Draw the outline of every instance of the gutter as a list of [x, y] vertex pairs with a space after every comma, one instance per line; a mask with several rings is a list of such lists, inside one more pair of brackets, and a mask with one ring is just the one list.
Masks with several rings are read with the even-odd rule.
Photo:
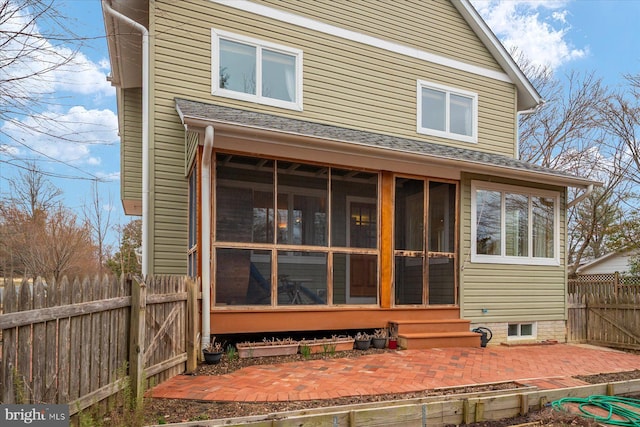
[[571, 208], [583, 200], [587, 197], [593, 192], [594, 186], [593, 184], [590, 184], [582, 194], [573, 200], [568, 203], [567, 204], [567, 209]]
[[149, 265], [149, 240], [150, 232], [149, 209], [149, 190], [150, 186], [149, 165], [150, 161], [149, 148], [149, 54], [149, 32], [144, 26], [127, 16], [113, 9], [107, 0], [102, 0], [102, 6], [104, 11], [116, 19], [121, 21], [133, 27], [141, 33], [142, 39], [142, 255], [141, 270], [143, 277], [149, 275], [150, 270]]
[[201, 338], [202, 348], [207, 347], [210, 342], [210, 320], [211, 298], [211, 190], [211, 157], [213, 148], [214, 134], [214, 130], [213, 126], [209, 125], [205, 129], [201, 177], [201, 199], [202, 235], [202, 259], [203, 263], [202, 274], [202, 331]]

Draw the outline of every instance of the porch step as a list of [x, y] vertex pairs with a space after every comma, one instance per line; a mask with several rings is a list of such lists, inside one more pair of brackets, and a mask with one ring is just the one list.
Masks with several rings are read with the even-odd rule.
[[420, 349], [435, 348], [458, 347], [480, 347], [480, 334], [472, 332], [446, 332], [442, 333], [413, 333], [403, 334], [398, 336], [398, 345], [404, 349]]
[[389, 322], [391, 328], [396, 327], [395, 331], [399, 334], [422, 332], [469, 332], [470, 320], [456, 318], [454, 319], [424, 320], [413, 320], [395, 321]]
[[480, 339], [481, 335], [470, 331], [470, 320], [456, 318], [455, 319], [394, 321], [389, 321], [389, 328], [392, 334], [398, 336], [398, 345], [403, 348], [408, 349], [417, 349], [447, 347], [480, 347], [481, 343]]

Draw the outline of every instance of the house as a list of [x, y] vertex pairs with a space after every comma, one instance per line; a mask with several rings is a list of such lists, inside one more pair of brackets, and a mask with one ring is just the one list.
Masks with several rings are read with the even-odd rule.
[[625, 249], [627, 250], [614, 251], [592, 260], [582, 265], [576, 269], [576, 274], [580, 275], [603, 274], [613, 274], [617, 273], [624, 274], [629, 273], [633, 258], [638, 256], [638, 249]]
[[122, 203], [127, 214], [143, 216], [142, 266], [144, 274], [188, 274], [202, 278], [202, 343], [212, 334], [263, 333], [377, 328], [391, 324], [405, 346], [479, 345], [478, 335], [468, 331], [478, 325], [491, 328], [494, 343], [509, 340], [565, 339], [566, 302], [566, 213], [569, 187], [587, 192], [593, 181], [518, 160], [518, 115], [530, 112], [543, 100], [467, 0], [416, 2], [357, 2], [245, 0], [102, 0], [112, 68], [111, 82], [117, 89], [122, 155]]

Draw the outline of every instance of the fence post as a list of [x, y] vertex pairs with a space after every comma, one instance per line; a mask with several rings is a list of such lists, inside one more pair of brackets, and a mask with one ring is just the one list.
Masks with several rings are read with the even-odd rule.
[[198, 289], [197, 282], [190, 278], [186, 278], [187, 290], [187, 329], [186, 338], [187, 360], [186, 372], [190, 373], [196, 370], [197, 366], [200, 347], [198, 337], [198, 301], [197, 297]]
[[136, 409], [142, 408], [145, 378], [144, 369], [144, 350], [145, 338], [146, 316], [146, 295], [147, 291], [146, 280], [153, 280], [148, 277], [140, 281], [127, 278], [131, 283], [131, 296], [132, 294], [131, 307], [130, 340], [129, 369], [130, 378], [132, 389], [132, 395], [136, 401]]

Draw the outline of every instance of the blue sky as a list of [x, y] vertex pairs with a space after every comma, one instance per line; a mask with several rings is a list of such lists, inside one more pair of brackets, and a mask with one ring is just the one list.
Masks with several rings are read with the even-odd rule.
[[[15, 176], [18, 170], [12, 163], [15, 157], [36, 160], [41, 169], [54, 175], [72, 176], [77, 179], [50, 178], [64, 191], [65, 205], [81, 213], [82, 206], [90, 200], [91, 179], [96, 176], [103, 180], [99, 185], [103, 208], [111, 211], [113, 223], [124, 224], [131, 219], [124, 216], [120, 201], [119, 162], [115, 91], [105, 79], [109, 72], [108, 55], [99, 0], [57, 0], [54, 4], [63, 15], [69, 17], [76, 33], [88, 38], [74, 67], [68, 70], [62, 70], [52, 77], [52, 86], [56, 92], [56, 103], [47, 107], [46, 113], [62, 122], [72, 122], [80, 132], [73, 143], [62, 143], [54, 138], [26, 134], [13, 128], [10, 123], [0, 121], [1, 128], [26, 146], [0, 135], [0, 180], [0, 191], [2, 198], [8, 195], [7, 177]], [[474, 5], [507, 48], [518, 46], [534, 63], [549, 65], [557, 74], [571, 71], [594, 72], [612, 86], [621, 84], [621, 75], [625, 73], [640, 74], [640, 0], [471, 0]], [[109, 243], [116, 244], [117, 236], [113, 232]], [[17, 120], [28, 121], [29, 117], [21, 117]], [[44, 157], [32, 149], [50, 156]], [[53, 162], [52, 158], [63, 162]]]

